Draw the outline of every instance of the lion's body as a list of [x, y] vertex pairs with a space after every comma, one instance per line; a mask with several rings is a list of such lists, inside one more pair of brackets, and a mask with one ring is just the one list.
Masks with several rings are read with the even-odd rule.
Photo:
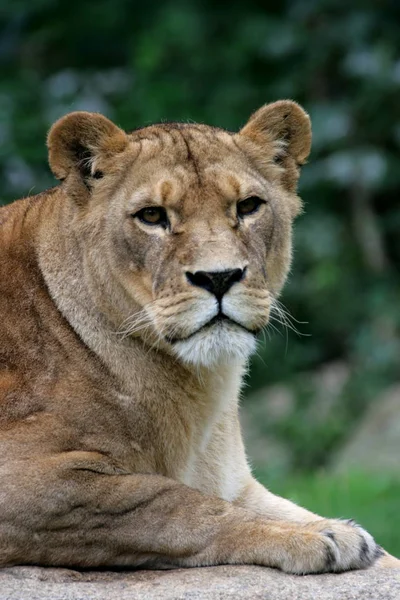
[[[208, 453], [214, 469], [219, 460], [218, 477], [210, 477], [197, 462], [197, 451], [206, 452], [211, 437], [215, 445], [221, 420], [226, 428], [227, 460], [234, 456], [239, 437], [237, 430], [237, 401], [242, 370], [236, 366], [224, 366], [205, 382], [170, 356], [149, 352], [141, 340], [110, 333], [102, 339], [93, 339], [92, 332], [88, 333], [88, 344], [96, 345], [97, 354], [86, 345], [63, 316], [49, 296], [47, 286], [38, 263], [38, 224], [42, 221], [47, 229], [64, 199], [59, 190], [0, 209], [0, 220], [3, 235], [0, 239], [0, 313], [7, 316], [0, 323], [0, 361], [1, 369], [0, 392], [0, 423], [2, 455], [22, 458], [71, 451], [96, 451], [110, 457], [118, 467], [129, 472], [157, 473], [206, 490], [210, 493], [233, 500], [229, 483], [224, 483], [224, 473], [235, 479], [235, 464], [228, 466], [221, 455], [222, 447]], [[83, 284], [78, 282], [79, 290], [70, 289], [71, 294], [81, 293], [80, 302], [85, 303]], [[76, 267], [72, 255], [64, 258]], [[164, 400], [160, 415], [160, 398]]]
[[[202, 126], [153, 126], [127, 135], [101, 116], [78, 113], [60, 121], [49, 134], [50, 164], [63, 185], [0, 210], [0, 565], [24, 563], [82, 566], [186, 566], [241, 562], [276, 566], [294, 573], [366, 567], [380, 554], [370, 535], [352, 524], [325, 520], [269, 492], [253, 479], [245, 457], [238, 416], [239, 391], [247, 357], [254, 349], [254, 333], [267, 323], [270, 309], [286, 278], [291, 256], [291, 222], [301, 206], [295, 192], [298, 167], [309, 152], [309, 125], [306, 117], [296, 105], [284, 103], [266, 108], [268, 125], [263, 129], [259, 112], [238, 135]], [[236, 206], [250, 197], [250, 210], [243, 204], [243, 219], [236, 216]], [[152, 220], [155, 215], [169, 215], [162, 227]], [[280, 142], [281, 127], [289, 131]]]

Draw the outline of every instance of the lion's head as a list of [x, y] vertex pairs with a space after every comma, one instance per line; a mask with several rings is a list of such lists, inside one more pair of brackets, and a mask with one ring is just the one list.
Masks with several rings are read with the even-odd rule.
[[309, 155], [311, 138], [309, 117], [295, 102], [283, 101], [261, 107], [238, 134], [205, 125], [175, 123], [154, 125], [127, 134], [101, 115], [79, 112], [68, 115], [52, 126], [48, 140], [51, 167], [74, 206], [73, 228], [81, 244], [85, 263], [89, 268], [96, 305], [124, 335], [139, 336], [150, 343], [154, 343], [188, 363], [208, 366], [228, 359], [247, 358], [254, 349], [256, 335], [268, 322], [271, 305], [282, 289], [291, 261], [291, 225], [301, 206], [296, 191], [299, 169]]

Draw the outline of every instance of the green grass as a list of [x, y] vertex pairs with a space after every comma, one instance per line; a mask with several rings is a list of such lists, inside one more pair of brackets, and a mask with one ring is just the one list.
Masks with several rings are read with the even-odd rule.
[[326, 517], [336, 517], [353, 518], [372, 534], [378, 543], [384, 547], [391, 554], [400, 557], [400, 480], [385, 474], [372, 476], [364, 473], [351, 473], [343, 475], [329, 475], [324, 473], [309, 475], [295, 476], [284, 482], [278, 479], [268, 480], [265, 473], [259, 472], [256, 477], [273, 492], [283, 496], [310, 510]]

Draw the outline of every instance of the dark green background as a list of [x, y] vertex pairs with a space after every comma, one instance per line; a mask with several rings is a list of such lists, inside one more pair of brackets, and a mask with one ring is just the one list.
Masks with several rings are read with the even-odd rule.
[[[399, 379], [400, 225], [399, 183], [400, 179], [400, 3], [396, 1], [295, 0], [286, 2], [205, 0], [168, 1], [88, 0], [0, 0], [0, 173], [2, 202], [40, 191], [54, 183], [46, 162], [45, 135], [51, 123], [66, 112], [79, 109], [102, 112], [127, 129], [159, 120], [194, 120], [237, 130], [261, 104], [281, 98], [292, 98], [303, 104], [313, 119], [314, 143], [309, 165], [302, 171], [301, 192], [307, 210], [296, 224], [294, 267], [282, 299], [293, 317], [306, 323], [296, 325], [304, 337], [280, 328], [282, 336], [273, 332], [254, 360], [249, 383], [252, 390], [281, 381], [295, 390], [296, 399], [294, 411], [275, 428], [274, 435], [290, 447], [294, 458], [288, 472], [301, 473], [327, 468], [332, 454], [340, 447], [380, 391]], [[333, 411], [323, 420], [310, 418], [310, 373], [338, 360], [349, 368], [350, 376]], [[269, 435], [271, 426], [265, 422], [265, 435]]]

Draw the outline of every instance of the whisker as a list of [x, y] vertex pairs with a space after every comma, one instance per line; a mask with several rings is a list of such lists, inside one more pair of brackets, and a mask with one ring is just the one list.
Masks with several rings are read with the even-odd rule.
[[276, 299], [274, 299], [272, 303], [272, 306], [278, 310], [279, 310], [284, 314], [292, 321], [293, 321], [298, 324], [308, 324], [308, 321], [301, 321], [296, 319], [282, 302]]
[[263, 357], [258, 348], [260, 347], [257, 344], [255, 352], [255, 356], [261, 361], [264, 367], [267, 367], [267, 365]]
[[286, 320], [280, 315], [278, 317], [276, 316], [271, 315], [270, 320], [274, 321], [281, 325], [286, 330], [290, 330], [294, 332], [297, 336], [302, 337], [310, 337], [311, 335], [312, 334], [300, 332], [293, 324]]
[[[182, 293], [177, 296], [174, 296], [173, 303], [174, 307], [188, 301], [195, 299], [195, 296], [191, 293], [192, 294], [186, 293], [187, 294]], [[172, 305], [171, 304], [171, 298], [162, 298], [155, 301], [161, 308], [167, 308]]]
[[271, 305], [271, 309], [270, 320], [274, 320], [283, 326], [286, 330], [289, 329], [293, 331], [296, 335], [301, 336], [308, 336], [311, 334], [304, 333], [299, 331], [294, 323], [303, 324], [307, 323], [298, 320], [293, 317], [290, 313], [278, 300], [274, 300]]
[[[271, 333], [267, 330], [270, 329], [272, 330], [276, 333], [281, 336], [283, 335], [282, 331], [274, 324], [270, 321], [269, 321], [265, 329], [268, 334]], [[274, 318], [273, 320], [275, 320]]]

